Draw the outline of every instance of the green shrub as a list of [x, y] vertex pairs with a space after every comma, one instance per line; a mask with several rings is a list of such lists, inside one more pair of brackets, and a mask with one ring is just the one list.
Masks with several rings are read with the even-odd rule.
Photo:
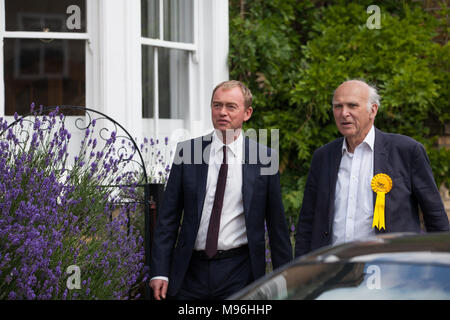
[[254, 113], [247, 128], [280, 128], [280, 169], [284, 204], [290, 221], [295, 220], [300, 210], [306, 177], [314, 150], [340, 135], [334, 123], [331, 107], [332, 93], [340, 83], [348, 79], [361, 78], [377, 86], [382, 99], [375, 124], [380, 130], [408, 135], [424, 144], [428, 152], [437, 184], [445, 183], [450, 187], [450, 150], [437, 147], [437, 137], [444, 132], [444, 125], [450, 121], [449, 106], [450, 92], [448, 87], [450, 52], [448, 43], [442, 44], [434, 41], [438, 31], [446, 32], [448, 9], [444, 7], [439, 14], [445, 18], [439, 19], [426, 12], [416, 3], [408, 1], [384, 1], [379, 6], [381, 10], [381, 29], [367, 29], [366, 22], [370, 15], [366, 11], [371, 1], [361, 1], [354, 3], [343, 1], [261, 1], [244, 2], [243, 12], [238, 1], [230, 1], [230, 78], [238, 79], [247, 83], [254, 94]]

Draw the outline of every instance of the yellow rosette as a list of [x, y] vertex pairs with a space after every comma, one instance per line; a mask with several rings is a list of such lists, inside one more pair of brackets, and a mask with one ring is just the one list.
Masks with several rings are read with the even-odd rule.
[[392, 188], [392, 180], [387, 174], [381, 173], [376, 175], [372, 178], [371, 185], [373, 191], [377, 193], [372, 228], [376, 226], [378, 230], [385, 229], [385, 194], [389, 192]]

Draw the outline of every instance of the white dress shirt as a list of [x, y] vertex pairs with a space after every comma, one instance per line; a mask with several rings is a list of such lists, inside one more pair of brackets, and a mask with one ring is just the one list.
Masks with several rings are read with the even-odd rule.
[[[242, 132], [234, 142], [227, 145], [227, 156], [228, 170], [222, 211], [221, 216], [218, 243], [218, 250], [226, 250], [238, 247], [248, 243], [246, 232], [245, 219], [243, 207], [242, 187], [243, 183], [242, 175], [243, 141]], [[214, 200], [219, 171], [223, 160], [223, 143], [214, 131], [212, 139], [209, 159], [207, 181], [204, 204], [199, 228], [194, 248], [196, 250], [204, 250], [206, 242], [207, 233]], [[168, 277], [162, 276], [155, 276], [150, 280], [159, 279], [169, 281]]]
[[[246, 232], [245, 219], [243, 206], [242, 187], [243, 183], [242, 172], [243, 137], [241, 132], [238, 138], [230, 144], [226, 145], [228, 169], [223, 205], [220, 221], [220, 225], [218, 241], [218, 250], [227, 250], [241, 246], [248, 243]], [[214, 201], [215, 194], [219, 171], [223, 160], [223, 143], [214, 130], [211, 146], [209, 160], [205, 197], [200, 224], [194, 248], [196, 250], [204, 250], [211, 213]]]
[[355, 148], [354, 153], [349, 153], [345, 137], [342, 148], [342, 157], [337, 177], [334, 205], [335, 210], [334, 215], [332, 237], [332, 245], [370, 237], [375, 235], [375, 231], [372, 229], [373, 211], [373, 192], [371, 188], [371, 181], [373, 177], [374, 144], [375, 136], [374, 125], [372, 126], [364, 141]]

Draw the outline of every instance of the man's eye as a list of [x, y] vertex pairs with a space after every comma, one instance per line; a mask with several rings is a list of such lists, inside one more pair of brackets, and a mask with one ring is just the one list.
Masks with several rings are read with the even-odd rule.
[[342, 105], [334, 105], [333, 108], [338, 109], [342, 108]]

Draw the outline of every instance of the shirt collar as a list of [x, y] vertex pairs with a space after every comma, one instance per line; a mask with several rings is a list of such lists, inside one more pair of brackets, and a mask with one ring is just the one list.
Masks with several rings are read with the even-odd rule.
[[[242, 131], [241, 131], [236, 139], [231, 143], [227, 145], [226, 145], [235, 157], [238, 157], [242, 152], [243, 142]], [[222, 150], [224, 145], [225, 145], [218, 136], [216, 130], [214, 130], [213, 135], [212, 143], [211, 147], [211, 151], [214, 155], [218, 152]]]
[[[372, 152], [374, 150], [375, 132], [373, 124], [372, 126], [365, 138], [361, 144], [366, 143], [364, 144], [368, 145]], [[344, 154], [344, 152], [348, 152], [348, 149], [345, 137], [344, 137], [343, 141], [342, 150], [342, 154]]]

